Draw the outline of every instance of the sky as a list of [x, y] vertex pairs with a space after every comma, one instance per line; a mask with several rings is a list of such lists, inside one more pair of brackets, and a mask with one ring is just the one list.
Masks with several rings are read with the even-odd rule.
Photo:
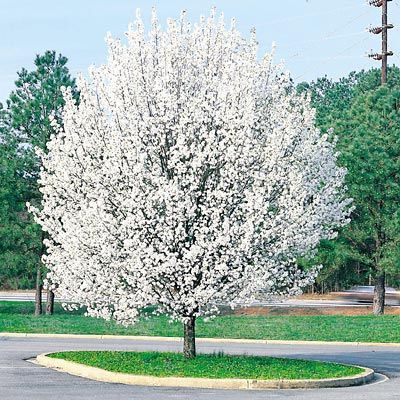
[[[380, 37], [367, 32], [366, 28], [380, 25], [380, 9], [368, 5], [366, 0], [194, 0], [10, 0], [1, 0], [0, 27], [0, 101], [4, 101], [12, 90], [17, 71], [24, 67], [32, 70], [35, 55], [49, 49], [68, 56], [71, 73], [85, 72], [90, 64], [100, 65], [106, 61], [107, 53], [104, 38], [107, 32], [122, 38], [129, 22], [134, 21], [136, 8], [140, 8], [145, 23], [149, 22], [150, 10], [154, 4], [157, 8], [160, 21], [163, 25], [168, 17], [177, 18], [183, 8], [187, 10], [190, 20], [195, 21], [202, 15], [207, 15], [214, 5], [218, 12], [223, 12], [227, 20], [236, 17], [238, 29], [246, 36], [254, 26], [260, 46], [260, 55], [270, 51], [273, 42], [277, 46], [275, 58], [277, 62], [284, 60], [295, 81], [312, 80], [324, 75], [337, 79], [353, 70], [368, 69], [372, 67], [379, 67], [379, 63], [365, 56], [371, 51], [380, 52]], [[389, 47], [396, 55], [390, 58], [390, 64], [400, 64], [400, 0], [389, 1], [389, 21], [396, 26], [389, 33]]]

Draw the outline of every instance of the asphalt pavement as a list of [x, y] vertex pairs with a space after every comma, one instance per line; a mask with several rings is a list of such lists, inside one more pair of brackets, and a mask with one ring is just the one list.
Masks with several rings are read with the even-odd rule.
[[104, 383], [73, 376], [33, 364], [27, 361], [40, 353], [67, 350], [99, 350], [103, 349], [114, 350], [154, 350], [177, 351], [181, 350], [181, 344], [173, 341], [159, 342], [152, 340], [77, 339], [45, 338], [16, 338], [0, 336], [0, 400], [74, 400], [78, 399], [91, 400], [177, 400], [251, 400], [271, 399], [326, 400], [387, 400], [400, 398], [400, 347], [368, 346], [306, 345], [279, 345], [224, 343], [198, 343], [198, 352], [223, 351], [227, 353], [264, 355], [323, 360], [361, 365], [372, 368], [377, 372], [384, 374], [391, 379], [357, 387], [326, 389], [297, 390], [237, 391], [225, 390], [147, 387]]
[[[299, 308], [306, 307], [318, 308], [341, 307], [366, 307], [372, 304], [358, 303], [346, 300], [329, 300], [325, 299], [321, 300], [313, 299], [291, 298], [280, 301], [258, 301], [251, 304], [251, 306], [282, 307], [294, 308], [299, 307]], [[31, 291], [0, 291], [0, 301], [35, 301], [35, 293]], [[46, 293], [43, 291], [42, 301], [46, 302]], [[55, 300], [60, 302], [65, 300], [56, 296]]]

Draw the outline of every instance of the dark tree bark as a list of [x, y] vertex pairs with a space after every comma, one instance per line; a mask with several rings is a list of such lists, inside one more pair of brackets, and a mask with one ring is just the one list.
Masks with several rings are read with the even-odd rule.
[[378, 273], [375, 279], [374, 295], [373, 302], [373, 311], [374, 315], [380, 315], [384, 314], [385, 298], [385, 273], [383, 272], [378, 272]]
[[196, 317], [192, 316], [184, 323], [184, 344], [183, 349], [184, 357], [187, 358], [195, 358], [196, 356], [195, 333], [195, 318]]
[[37, 267], [36, 281], [35, 302], [35, 315], [37, 316], [41, 315], [43, 311], [42, 308], [42, 291], [43, 287], [41, 273], [41, 266], [40, 263]]
[[46, 315], [53, 315], [54, 311], [54, 300], [55, 296], [53, 291], [49, 289], [48, 288], [47, 294], [46, 311]]

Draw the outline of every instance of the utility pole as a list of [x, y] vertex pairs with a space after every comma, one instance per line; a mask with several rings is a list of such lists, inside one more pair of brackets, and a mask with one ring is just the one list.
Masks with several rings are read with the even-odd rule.
[[[382, 7], [382, 25], [379, 27], [370, 28], [369, 31], [374, 34], [382, 34], [382, 49], [381, 53], [371, 54], [368, 56], [376, 60], [381, 60], [382, 64], [381, 75], [381, 86], [385, 85], [387, 82], [387, 62], [388, 56], [392, 56], [393, 52], [388, 50], [388, 30], [394, 27], [392, 24], [388, 24], [388, 1], [392, 0], [369, 0], [369, 5], [377, 7]], [[386, 276], [385, 271], [380, 269], [378, 264], [376, 267], [376, 273], [374, 286], [373, 309], [373, 313], [376, 315], [380, 315], [384, 313], [385, 301], [385, 280]]]
[[382, 7], [382, 25], [379, 27], [370, 28], [369, 31], [374, 34], [382, 34], [382, 49], [381, 53], [370, 54], [369, 57], [378, 60], [382, 60], [381, 83], [382, 85], [386, 84], [387, 80], [387, 64], [388, 56], [392, 56], [393, 52], [388, 50], [388, 29], [394, 28], [392, 24], [388, 24], [388, 1], [392, 0], [370, 0], [369, 3], [372, 6], [378, 7]]

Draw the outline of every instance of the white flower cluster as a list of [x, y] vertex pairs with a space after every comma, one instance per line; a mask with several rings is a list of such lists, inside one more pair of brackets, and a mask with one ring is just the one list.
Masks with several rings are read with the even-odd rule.
[[80, 103], [76, 106], [69, 92], [65, 92], [64, 126], [48, 143], [48, 154], [43, 156], [43, 168], [40, 181], [43, 201], [41, 210], [32, 210], [49, 237], [44, 261], [50, 271], [48, 278], [61, 296], [88, 307], [88, 314], [130, 324], [150, 305], [183, 322], [190, 316], [209, 315], [216, 310], [214, 304], [224, 302], [232, 305], [240, 301], [248, 301], [261, 292], [271, 294], [292, 294], [313, 279], [313, 274], [304, 273], [296, 267], [296, 258], [312, 253], [322, 238], [331, 238], [336, 228], [347, 222], [349, 201], [345, 199], [343, 182], [345, 171], [337, 166], [334, 146], [314, 126], [314, 112], [305, 96], [296, 96], [287, 73], [272, 64], [270, 55], [257, 60], [257, 45], [254, 35], [248, 40], [242, 38], [233, 23], [228, 29], [212, 10], [209, 17], [192, 26], [183, 15], [179, 21], [169, 20], [166, 31], [161, 30], [154, 11], [150, 32], [146, 34], [140, 16], [127, 32], [127, 45], [108, 36], [109, 56], [107, 65], [90, 69], [89, 80], [79, 79]]

